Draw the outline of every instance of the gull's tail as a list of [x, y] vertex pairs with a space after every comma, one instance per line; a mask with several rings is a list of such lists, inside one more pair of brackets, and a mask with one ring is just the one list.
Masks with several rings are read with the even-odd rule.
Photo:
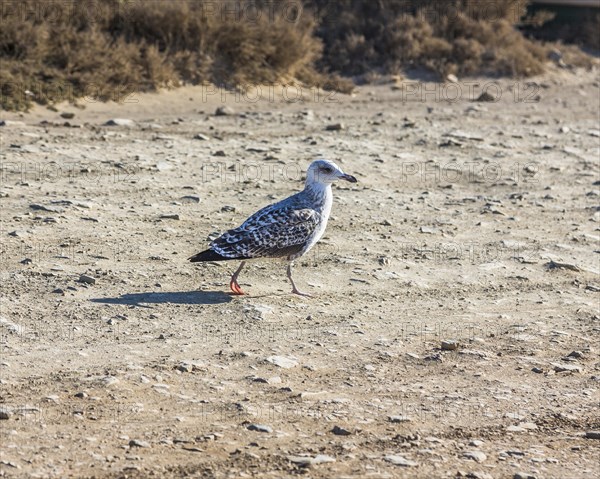
[[206, 250], [196, 254], [189, 258], [188, 258], [190, 262], [197, 262], [218, 261], [223, 261], [230, 260], [236, 258], [230, 258], [223, 256], [216, 252], [211, 249]]

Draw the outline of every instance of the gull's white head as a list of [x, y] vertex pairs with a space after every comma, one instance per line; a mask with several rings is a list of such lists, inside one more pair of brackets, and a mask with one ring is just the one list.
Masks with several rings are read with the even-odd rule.
[[318, 159], [311, 163], [307, 171], [306, 186], [316, 184], [329, 185], [335, 181], [340, 179], [348, 181], [355, 184], [357, 181], [355, 177], [344, 173], [338, 165], [331, 161], [323, 159]]

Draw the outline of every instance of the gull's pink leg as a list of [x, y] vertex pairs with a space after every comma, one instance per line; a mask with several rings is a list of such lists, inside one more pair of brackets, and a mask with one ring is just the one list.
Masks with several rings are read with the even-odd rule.
[[245, 294], [241, 288], [237, 281], [237, 279], [241, 271], [245, 264], [245, 261], [242, 261], [239, 267], [234, 273], [231, 278], [230, 284], [230, 288], [235, 295], [243, 295]]
[[287, 269], [287, 276], [291, 283], [293, 288], [292, 291], [293, 294], [296, 294], [301, 296], [312, 297], [310, 294], [302, 292], [303, 291], [298, 290], [293, 280], [292, 275], [292, 263], [290, 262]]

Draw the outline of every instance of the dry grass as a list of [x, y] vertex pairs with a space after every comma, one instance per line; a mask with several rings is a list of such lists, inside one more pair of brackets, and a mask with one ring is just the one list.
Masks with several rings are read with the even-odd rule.
[[77, 1], [49, 0], [22, 0], [0, 10], [0, 106], [4, 109], [26, 109], [34, 102], [46, 104], [88, 96], [103, 100], [121, 100], [131, 91], [146, 91], [188, 83], [195, 84], [210, 82], [231, 87], [249, 84], [282, 82], [295, 79], [311, 85], [348, 92], [353, 88], [352, 82], [339, 76], [373, 72], [394, 73], [412, 66], [428, 68], [442, 77], [450, 73], [463, 75], [478, 74], [526, 76], [542, 73], [547, 56], [547, 48], [525, 37], [513, 26], [524, 13], [525, 2], [516, 0], [486, 0], [487, 9], [472, 0], [425, 0], [417, 2], [406, 0], [358, 0], [334, 2], [330, 0], [303, 0], [302, 14], [293, 22], [265, 0], [254, 0], [259, 13], [252, 17], [247, 9], [239, 18], [213, 10], [220, 2], [201, 0], [152, 1], [98, 0]]
[[212, 82], [231, 86], [242, 83], [271, 83], [283, 78], [309, 79], [314, 82], [325, 80], [312, 66], [321, 53], [321, 43], [313, 34], [313, 23], [307, 18], [294, 23], [262, 14], [256, 22], [224, 18], [207, 13], [215, 2], [200, 0], [125, 2], [117, 0], [94, 0], [86, 2], [66, 2], [59, 0], [24, 0], [14, 9], [2, 9], [0, 20], [0, 56], [2, 60], [0, 105], [5, 109], [26, 109], [33, 102], [44, 104], [67, 100], [73, 101], [87, 95], [103, 100], [125, 98], [128, 91], [146, 91], [188, 83]]

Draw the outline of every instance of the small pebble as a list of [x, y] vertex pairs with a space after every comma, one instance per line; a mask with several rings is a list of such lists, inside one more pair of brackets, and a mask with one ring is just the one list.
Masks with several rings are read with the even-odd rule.
[[497, 101], [495, 97], [486, 91], [482, 93], [475, 101], [480, 102], [493, 102]]
[[129, 446], [132, 447], [148, 448], [150, 447], [150, 443], [146, 441], [134, 439], [129, 442]]
[[481, 451], [465, 451], [462, 456], [468, 459], [471, 459], [476, 461], [477, 462], [484, 462], [487, 458], [487, 456]]
[[298, 365], [298, 362], [292, 359], [280, 356], [271, 356], [267, 358], [266, 357], [266, 361], [279, 367], [286, 369], [292, 368]]
[[401, 415], [392, 415], [394, 416], [389, 416], [388, 419], [390, 422], [395, 423], [410, 422], [411, 420], [411, 418], [407, 416]]
[[130, 127], [134, 125], [135, 123], [134, 121], [130, 119], [116, 118], [115, 119], [111, 119], [105, 122], [104, 125], [107, 126], [125, 126]]
[[326, 463], [335, 462], [335, 458], [325, 455], [318, 455], [314, 457], [302, 456], [288, 456], [289, 461], [304, 467]]
[[406, 467], [413, 467], [419, 465], [415, 462], [407, 459], [402, 456], [396, 455], [388, 455], [384, 457], [384, 460], [391, 463], [395, 465]]
[[186, 201], [198, 203], [200, 203], [201, 200], [199, 196], [193, 195], [187, 195], [182, 197], [181, 196], [181, 200]]
[[96, 280], [94, 277], [88, 275], [82, 274], [79, 278], [79, 282], [89, 284], [95, 284]]
[[251, 424], [247, 426], [248, 430], [261, 432], [266, 433], [271, 433], [274, 431], [273, 430], [270, 426], [257, 424]]
[[456, 341], [452, 340], [445, 340], [447, 341], [442, 341], [441, 345], [441, 349], [445, 351], [453, 351], [458, 349], [459, 345], [460, 344]]
[[583, 368], [581, 366], [575, 365], [569, 365], [555, 364], [554, 367], [554, 371], [557, 372], [574, 372], [578, 373], [582, 372]]
[[215, 112], [215, 116], [225, 116], [234, 115], [236, 111], [232, 108], [228, 106], [222, 106], [217, 108]]
[[189, 363], [180, 363], [176, 368], [178, 371], [183, 372], [192, 372], [193, 370], [193, 365]]
[[346, 436], [353, 434], [348, 430], [344, 428], [340, 427], [336, 425], [337, 426], [334, 426], [331, 432], [336, 435], [345, 436]]
[[518, 472], [513, 475], [513, 479], [536, 479], [536, 476], [532, 474], [522, 472]]

